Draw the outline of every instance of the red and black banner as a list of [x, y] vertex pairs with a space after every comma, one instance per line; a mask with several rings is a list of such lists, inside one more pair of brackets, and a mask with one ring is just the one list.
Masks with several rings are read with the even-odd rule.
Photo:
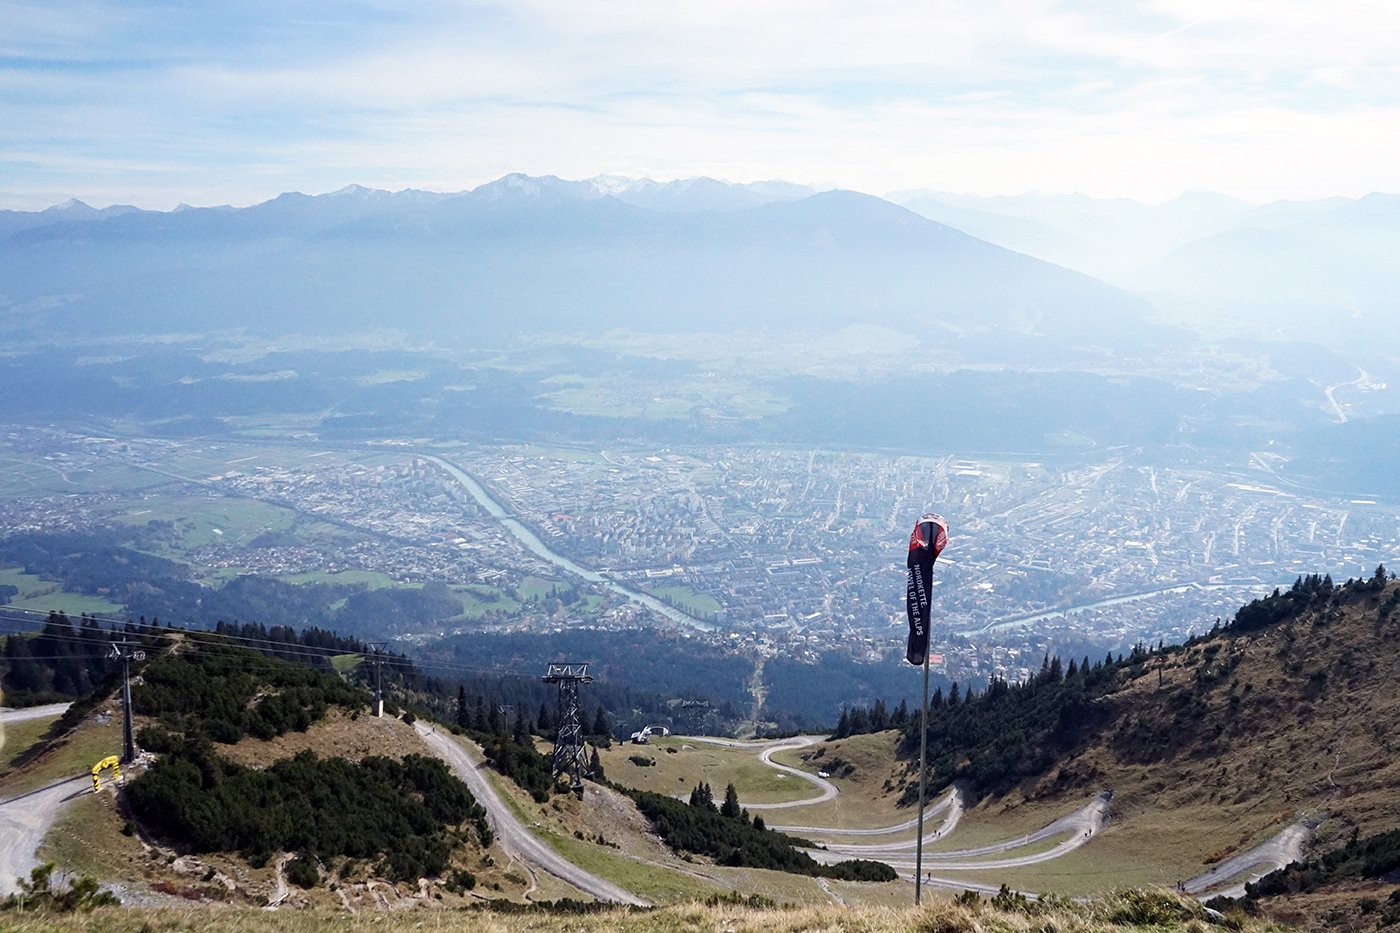
[[926, 513], [918, 519], [910, 539], [907, 561], [908, 573], [906, 603], [910, 629], [906, 657], [909, 663], [916, 666], [925, 664], [929, 641], [931, 606], [932, 569], [937, 558], [946, 546], [948, 538], [946, 520], [934, 513]]

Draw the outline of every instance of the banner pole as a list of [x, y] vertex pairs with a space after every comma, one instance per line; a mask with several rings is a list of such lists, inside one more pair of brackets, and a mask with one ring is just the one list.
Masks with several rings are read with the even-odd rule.
[[926, 647], [924, 656], [923, 673], [923, 697], [921, 707], [921, 735], [919, 765], [919, 807], [917, 829], [915, 904], [920, 906], [921, 898], [922, 868], [923, 824], [925, 805], [925, 785], [928, 700], [929, 666], [929, 653]]

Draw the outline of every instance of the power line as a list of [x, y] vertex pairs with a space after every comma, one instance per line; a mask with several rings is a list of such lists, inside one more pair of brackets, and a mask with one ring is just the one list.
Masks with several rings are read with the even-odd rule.
[[[174, 629], [173, 631], [192, 641], [199, 641], [203, 635], [225, 640], [260, 651], [322, 660], [349, 655], [361, 655], [367, 659], [374, 653], [365, 642], [366, 650], [360, 651], [321, 647], [293, 642], [239, 635], [207, 629]], [[124, 631], [101, 628], [93, 630], [81, 629], [81, 622], [85, 620], [105, 621], [92, 615], [74, 617], [58, 614], [76, 624], [74, 633], [45, 632], [43, 628], [52, 613], [19, 607], [2, 607], [0, 611], [0, 621], [42, 626], [27, 632], [9, 632], [18, 635], [31, 634], [47, 638], [91, 645], [96, 636], [132, 635]], [[477, 666], [453, 661], [424, 660], [391, 653], [386, 650], [382, 654], [383, 663], [391, 667], [397, 664], [407, 664], [432, 677], [428, 669], [458, 674], [478, 674], [530, 678], [537, 676], [535, 672], [522, 669]], [[44, 616], [43, 624], [32, 618], [4, 618], [8, 611]], [[165, 627], [150, 634], [160, 638], [167, 634]], [[128, 623], [133, 621], [111, 619], [106, 621]]]

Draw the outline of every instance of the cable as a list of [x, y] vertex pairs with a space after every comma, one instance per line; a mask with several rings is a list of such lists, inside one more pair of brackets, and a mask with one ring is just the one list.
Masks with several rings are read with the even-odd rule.
[[[216, 641], [204, 641], [200, 636], [210, 636], [214, 639], [222, 639], [274, 656], [327, 660], [331, 658], [355, 655], [368, 659], [373, 657], [372, 651], [351, 651], [302, 645], [298, 643], [240, 636], [208, 630], [175, 630], [193, 644], [217, 645]], [[385, 653], [382, 663], [392, 666], [407, 665], [428, 676], [435, 676], [428, 669], [456, 674], [533, 677], [540, 673], [536, 670], [529, 670], [471, 665], [453, 661], [430, 661], [409, 656]], [[30, 632], [12, 632], [7, 634], [18, 635], [30, 634], [47, 639], [89, 646], [102, 635], [102, 641], [111, 644], [111, 636], [130, 634], [106, 629], [98, 629], [90, 634], [46, 632], [41, 629]], [[32, 624], [31, 620], [5, 620], [0, 609], [0, 620]]]

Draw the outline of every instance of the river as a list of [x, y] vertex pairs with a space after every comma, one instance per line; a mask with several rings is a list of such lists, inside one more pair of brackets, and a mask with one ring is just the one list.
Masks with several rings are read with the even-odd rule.
[[495, 518], [532, 553], [583, 579], [597, 584], [640, 604], [677, 623], [705, 631], [715, 631], [715, 626], [664, 603], [649, 594], [627, 587], [597, 572], [584, 567], [564, 556], [553, 551], [533, 532], [513, 517], [498, 503], [468, 474], [438, 456], [425, 457], [444, 469], [466, 488], [476, 502]]

